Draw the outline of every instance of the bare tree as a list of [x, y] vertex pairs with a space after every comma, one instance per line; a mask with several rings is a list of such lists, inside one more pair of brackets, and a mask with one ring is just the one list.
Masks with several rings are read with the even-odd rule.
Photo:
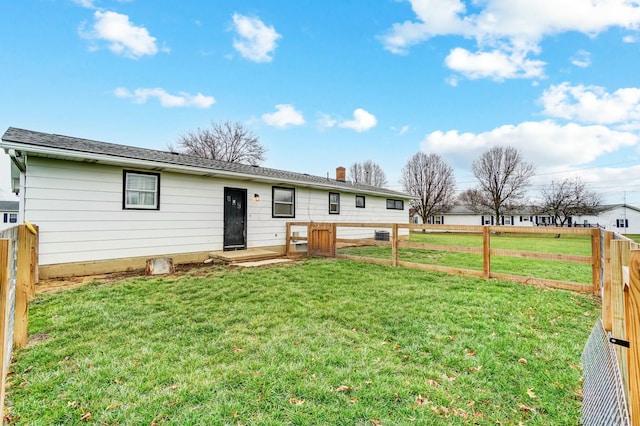
[[381, 166], [369, 160], [362, 163], [356, 162], [349, 167], [349, 179], [355, 183], [362, 183], [378, 187], [383, 187], [387, 185], [387, 181], [386, 176]]
[[484, 194], [480, 190], [476, 189], [467, 189], [462, 192], [458, 197], [458, 202], [468, 207], [472, 211], [477, 214], [487, 213], [489, 210], [485, 205]]
[[211, 159], [254, 165], [258, 165], [265, 160], [266, 148], [261, 145], [257, 136], [238, 122], [233, 123], [228, 121], [217, 123], [212, 121], [210, 128], [189, 131], [179, 137], [177, 143], [179, 148], [169, 146], [169, 150]]
[[519, 151], [513, 147], [494, 147], [484, 153], [472, 163], [472, 171], [478, 182], [478, 187], [475, 195], [480, 195], [473, 201], [478, 203], [475, 208], [485, 208], [494, 214], [497, 223], [499, 223], [500, 217], [507, 212], [520, 206], [525, 198], [530, 179], [536, 168], [523, 160]]
[[403, 185], [404, 191], [416, 197], [411, 203], [416, 212], [422, 219], [423, 223], [427, 223], [429, 216], [449, 210], [453, 204], [456, 185], [453, 168], [446, 163], [439, 155], [419, 152], [408, 160], [401, 173], [401, 181]]
[[550, 185], [543, 187], [541, 191], [542, 201], [538, 210], [540, 214], [545, 214], [554, 217], [556, 225], [563, 226], [567, 223], [572, 216], [596, 214], [601, 203], [601, 197], [598, 193], [588, 190], [585, 184], [579, 177], [565, 179], [561, 181], [552, 181]]

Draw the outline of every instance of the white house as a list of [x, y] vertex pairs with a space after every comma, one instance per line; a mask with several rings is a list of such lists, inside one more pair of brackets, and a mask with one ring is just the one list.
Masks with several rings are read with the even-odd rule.
[[[428, 224], [465, 225], [488, 225], [521, 226], [553, 226], [554, 220], [553, 216], [535, 214], [533, 208], [527, 209], [501, 216], [498, 224], [490, 213], [480, 214], [476, 213], [468, 207], [463, 205], [455, 205], [449, 211], [436, 214], [428, 218]], [[576, 216], [569, 218], [569, 226], [576, 227], [598, 227], [623, 234], [640, 234], [640, 209], [626, 204], [603, 205], [597, 215]], [[410, 209], [410, 223], [421, 224], [423, 219], [415, 213], [414, 209]]]
[[[19, 176], [20, 209], [17, 222], [25, 220], [38, 225], [40, 230], [39, 263], [41, 276], [62, 275], [81, 264], [84, 272], [111, 270], [144, 266], [145, 259], [156, 256], [172, 257], [176, 263], [206, 260], [211, 251], [262, 248], [284, 251], [286, 222], [317, 222], [406, 223], [409, 195], [394, 191], [345, 181], [345, 169], [340, 166], [334, 179], [140, 148], [14, 128], [9, 128], [3, 136], [0, 145], [12, 158], [13, 176]], [[373, 235], [375, 230], [364, 228]]]
[[[533, 226], [549, 224], [551, 219], [549, 216], [538, 216], [527, 209], [514, 213], [507, 214], [500, 217], [499, 223], [496, 223], [495, 217], [489, 212], [482, 214], [477, 213], [467, 206], [463, 205], [455, 205], [446, 212], [434, 214], [428, 218], [428, 224], [465, 225], [488, 225], [521, 226]], [[410, 223], [422, 224], [422, 218], [412, 210], [410, 212]]]
[[575, 226], [598, 226], [605, 229], [623, 234], [640, 234], [640, 210], [636, 207], [624, 204], [603, 205], [598, 215], [578, 216], [572, 218]]
[[0, 230], [8, 228], [17, 224], [18, 222], [19, 203], [16, 201], [0, 201]]

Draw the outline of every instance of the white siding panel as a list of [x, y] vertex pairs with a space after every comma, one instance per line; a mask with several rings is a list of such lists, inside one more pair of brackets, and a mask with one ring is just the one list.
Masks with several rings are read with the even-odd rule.
[[160, 210], [122, 210], [123, 169], [118, 167], [78, 163], [55, 160], [30, 158], [25, 193], [26, 219], [40, 226], [40, 259], [42, 264], [52, 264], [171, 253], [186, 253], [220, 249], [222, 244], [222, 192], [213, 179], [196, 176], [161, 173]]
[[[355, 208], [355, 194], [340, 193], [340, 214], [328, 214], [329, 190], [296, 188], [295, 218], [272, 218], [272, 184], [160, 172], [160, 210], [122, 210], [123, 168], [118, 167], [30, 157], [24, 194], [26, 219], [40, 226], [40, 260], [43, 265], [120, 258], [221, 250], [223, 245], [223, 200], [225, 187], [245, 189], [247, 194], [247, 244], [248, 248], [281, 245], [285, 243], [286, 222], [381, 222], [408, 223], [408, 204], [405, 199], [405, 210], [386, 210], [386, 198], [365, 195], [365, 208]], [[338, 236], [356, 238], [373, 237], [375, 228], [347, 229], [342, 228]], [[254, 200], [254, 194], [259, 194], [259, 201]]]

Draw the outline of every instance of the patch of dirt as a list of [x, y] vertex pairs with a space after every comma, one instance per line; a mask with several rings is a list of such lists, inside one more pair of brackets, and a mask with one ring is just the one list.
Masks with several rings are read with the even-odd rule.
[[50, 337], [48, 333], [38, 333], [31, 335], [28, 337], [27, 346], [28, 347], [38, 342], [46, 340]]
[[[36, 294], [47, 293], [76, 288], [92, 283], [107, 284], [129, 278], [141, 277], [145, 277], [145, 269], [137, 269], [128, 271], [94, 275], [41, 279], [36, 285]], [[212, 262], [207, 264], [201, 263], [175, 265], [175, 273], [169, 276], [177, 277], [188, 274], [196, 276], [202, 276], [210, 273], [213, 265], [217, 266], [221, 263]]]

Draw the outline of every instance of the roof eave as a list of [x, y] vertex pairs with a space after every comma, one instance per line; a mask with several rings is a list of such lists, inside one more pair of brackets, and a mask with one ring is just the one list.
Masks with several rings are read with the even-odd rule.
[[280, 178], [208, 168], [125, 157], [118, 157], [111, 155], [69, 150], [14, 142], [4, 139], [1, 144], [5, 151], [13, 149], [31, 155], [43, 157], [51, 156], [74, 161], [143, 168], [159, 171], [164, 171], [193, 174], [211, 177], [219, 177], [232, 178], [249, 181], [276, 183], [340, 191], [357, 194], [371, 195], [383, 197], [393, 197], [411, 199], [411, 197], [401, 194], [374, 191], [360, 188], [352, 188], [330, 183], [324, 184], [316, 182], [309, 182], [293, 179]]

